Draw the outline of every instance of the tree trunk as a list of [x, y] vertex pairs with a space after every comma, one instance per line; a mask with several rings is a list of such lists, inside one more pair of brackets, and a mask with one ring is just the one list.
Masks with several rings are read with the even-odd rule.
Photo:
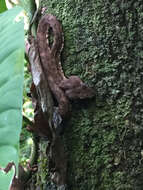
[[143, 55], [143, 45], [142, 41], [143, 37], [143, 5], [142, 0], [132, 0], [128, 1], [122, 0], [97, 0], [99, 1], [91, 0], [49, 0], [43, 1], [42, 5], [47, 7], [47, 12], [56, 16], [61, 21], [64, 33], [65, 43], [62, 58], [62, 65], [66, 76], [77, 75], [86, 83], [96, 91], [96, 98], [72, 102], [72, 113], [70, 119], [66, 124], [63, 138], [68, 157], [68, 190], [142, 190], [143, 188], [143, 110], [143, 88], [141, 84], [143, 76], [143, 65], [142, 61]]

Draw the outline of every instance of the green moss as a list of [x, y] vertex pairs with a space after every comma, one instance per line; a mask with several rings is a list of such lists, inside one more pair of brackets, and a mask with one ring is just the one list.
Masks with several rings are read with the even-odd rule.
[[46, 3], [48, 9], [47, 12], [56, 15], [62, 24], [65, 38], [65, 45], [62, 57], [62, 62], [64, 70], [67, 76], [74, 75], [78, 75], [88, 84], [96, 90], [96, 99], [83, 102], [74, 102], [71, 120], [68, 124], [64, 137], [67, 146], [69, 166], [68, 169], [68, 179], [69, 189], [74, 190], [95, 190], [116, 190], [131, 190], [135, 189], [139, 190], [143, 189], [142, 178], [142, 173], [143, 169], [141, 152], [143, 148], [143, 128], [142, 130], [143, 122], [143, 103], [142, 98], [143, 90], [142, 86], [143, 70], [142, 58], [143, 58], [142, 48], [143, 30], [142, 23], [143, 15], [142, 13], [143, 5], [141, 0], [133, 1], [121, 1], [123, 2], [108, 0], [103, 2], [102, 0], [97, 1], [91, 0], [60, 0], [47, 0]]
[[46, 150], [48, 143], [49, 142], [45, 141], [41, 140], [39, 146], [39, 152], [40, 152], [38, 161], [37, 166], [38, 164], [38, 172], [36, 174], [36, 188], [37, 186], [40, 187], [42, 189], [44, 189], [44, 187], [47, 183], [47, 179], [49, 178], [48, 167], [47, 168], [48, 162], [48, 158], [46, 154]]
[[[97, 97], [96, 103], [96, 107], [90, 103], [86, 108], [86, 109], [77, 104], [73, 106], [74, 111], [70, 125], [66, 132], [66, 140], [68, 148], [69, 156], [69, 171], [73, 171], [69, 176], [69, 184], [71, 184], [71, 189], [81, 188], [94, 189], [109, 189], [113, 190], [117, 188], [122, 189], [132, 189], [134, 181], [131, 173], [135, 169], [137, 173], [137, 161], [139, 158], [139, 154], [131, 152], [130, 149], [141, 149], [137, 146], [137, 142], [133, 142], [132, 139], [134, 135], [134, 130], [130, 128], [130, 124], [127, 116], [128, 116], [130, 108], [130, 100], [127, 100], [123, 97], [114, 104], [105, 103], [101, 104], [101, 103]], [[132, 165], [133, 159], [135, 166]]]

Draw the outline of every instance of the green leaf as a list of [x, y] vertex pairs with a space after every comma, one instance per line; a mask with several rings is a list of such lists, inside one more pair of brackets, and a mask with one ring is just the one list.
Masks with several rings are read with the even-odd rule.
[[[0, 15], [0, 56], [0, 74], [1, 72], [0, 79], [0, 116], [0, 167], [5, 168], [9, 162], [14, 161], [18, 166], [19, 139], [22, 123], [22, 110], [23, 88], [23, 84], [24, 46], [24, 25], [23, 21], [17, 16], [21, 13], [22, 9], [18, 7], [9, 10], [1, 14]], [[0, 171], [0, 190], [6, 190], [8, 189], [13, 172], [11, 170], [7, 175]]]
[[0, 0], [0, 13], [1, 13], [7, 10], [7, 9], [6, 5], [5, 0]]
[[20, 4], [24, 9], [26, 12], [28, 16], [30, 21], [31, 21], [31, 20], [33, 16], [35, 11], [36, 11], [36, 7], [35, 0], [29, 0], [31, 1], [27, 0], [20, 0]]

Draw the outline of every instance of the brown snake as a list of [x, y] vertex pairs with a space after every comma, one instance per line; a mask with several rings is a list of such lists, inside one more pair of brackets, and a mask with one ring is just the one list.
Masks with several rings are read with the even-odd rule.
[[[58, 103], [59, 110], [60, 116], [65, 117], [69, 110], [69, 99], [78, 99], [78, 98], [82, 99], [92, 97], [94, 96], [94, 93], [92, 89], [88, 87], [82, 82], [80, 78], [76, 76], [72, 76], [67, 79], [64, 75], [61, 65], [60, 60], [60, 55], [63, 48], [64, 42], [63, 34], [61, 25], [59, 21], [58, 21], [56, 17], [50, 14], [45, 14], [42, 18], [39, 23], [38, 27], [37, 34], [38, 47], [41, 60], [42, 67], [43, 67], [49, 86], [54, 96]], [[50, 43], [50, 39], [49, 39], [51, 34], [52, 34], [53, 39], [52, 46]]]
[[[56, 18], [55, 16], [48, 14], [44, 16], [43, 16], [39, 23], [38, 27], [37, 34], [38, 47], [41, 60], [41, 63], [50, 88], [52, 92], [58, 103], [59, 111], [61, 115], [61, 116], [65, 116], [69, 109], [69, 103], [68, 99], [65, 95], [64, 91], [59, 87], [60, 83], [65, 79], [60, 63], [60, 56], [63, 46], [63, 42], [62, 29], [60, 24]], [[53, 35], [53, 43], [50, 48], [49, 35], [49, 30], [52, 29]]]

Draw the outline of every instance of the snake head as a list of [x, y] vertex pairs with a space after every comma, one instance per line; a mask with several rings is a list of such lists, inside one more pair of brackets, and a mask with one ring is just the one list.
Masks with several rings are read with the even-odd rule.
[[95, 94], [95, 93], [93, 89], [89, 87], [84, 83], [82, 81], [78, 76], [72, 76], [67, 79], [65, 79], [61, 82], [60, 87], [61, 89], [62, 87], [62, 91], [63, 89], [65, 93], [68, 98], [72, 100], [76, 99], [80, 99], [91, 98], [96, 95]]

